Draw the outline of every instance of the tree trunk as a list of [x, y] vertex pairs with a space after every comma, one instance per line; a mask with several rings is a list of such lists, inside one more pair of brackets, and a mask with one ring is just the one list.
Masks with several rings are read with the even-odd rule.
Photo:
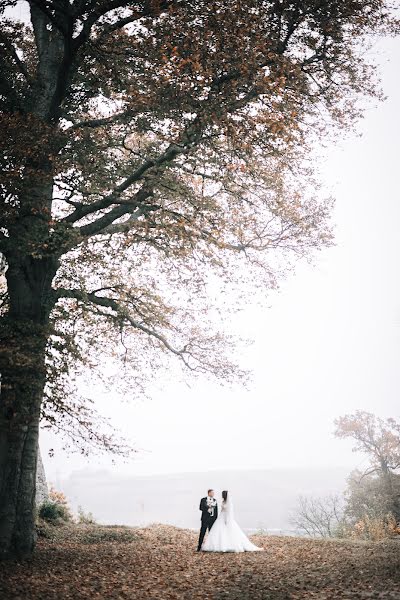
[[49, 318], [52, 306], [51, 285], [56, 269], [56, 260], [47, 257], [36, 259], [31, 256], [20, 257], [15, 251], [8, 259], [7, 279], [10, 304], [8, 314], [1, 319], [1, 348], [0, 357], [1, 379], [0, 414], [0, 559], [11, 558], [28, 558], [35, 546], [35, 498], [40, 410], [46, 378], [46, 347], [49, 335]]
[[[37, 452], [38, 444], [39, 403], [36, 397], [24, 398], [24, 418], [13, 418], [2, 409], [0, 419], [0, 474], [1, 479], [0, 502], [0, 558], [17, 558], [21, 559], [29, 557], [34, 549], [35, 539], [34, 508]], [[7, 392], [4, 404], [12, 404], [16, 405], [16, 401], [7, 402]], [[2, 392], [2, 406], [3, 404], [3, 390]]]
[[[51, 291], [52, 281], [58, 267], [57, 247], [50, 248], [54, 176], [52, 158], [63, 144], [57, 125], [59, 111], [65, 92], [73, 56], [65, 36], [54, 26], [44, 10], [34, 2], [29, 2], [38, 58], [32, 97], [28, 98], [27, 111], [31, 118], [30, 125], [35, 132], [21, 169], [23, 180], [18, 192], [18, 217], [8, 227], [8, 236], [3, 249], [8, 268], [6, 274], [9, 303], [8, 313], [0, 319], [0, 368], [1, 378], [0, 401], [0, 559], [10, 557], [26, 558], [31, 555], [35, 542], [34, 512], [40, 412], [46, 378], [46, 348], [50, 333], [50, 314], [54, 304]], [[65, 27], [72, 26], [69, 19]]]

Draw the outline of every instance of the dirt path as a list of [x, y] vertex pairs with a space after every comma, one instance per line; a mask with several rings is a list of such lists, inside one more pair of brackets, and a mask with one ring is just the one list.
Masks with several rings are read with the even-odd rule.
[[240, 554], [208, 554], [195, 552], [196, 535], [191, 532], [163, 526], [139, 530], [108, 528], [81, 528], [78, 533], [66, 529], [61, 538], [41, 540], [32, 563], [11, 563], [0, 565], [0, 598], [5, 600], [90, 599], [170, 600], [279, 600], [316, 599], [324, 600], [369, 598], [400, 599], [400, 542], [368, 543], [321, 541], [292, 538], [258, 536], [252, 540], [265, 547], [265, 552]]

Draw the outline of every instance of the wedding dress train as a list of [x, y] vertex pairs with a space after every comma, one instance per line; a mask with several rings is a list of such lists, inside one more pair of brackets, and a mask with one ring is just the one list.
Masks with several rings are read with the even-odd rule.
[[258, 547], [251, 542], [241, 529], [235, 520], [233, 514], [233, 504], [228, 495], [227, 501], [222, 501], [221, 512], [208, 535], [208, 536], [202, 547], [202, 551], [209, 552], [247, 552], [262, 551], [263, 548]]

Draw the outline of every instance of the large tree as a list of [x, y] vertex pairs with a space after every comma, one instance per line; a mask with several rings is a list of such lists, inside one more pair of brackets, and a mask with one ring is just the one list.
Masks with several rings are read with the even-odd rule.
[[1, 322], [0, 491], [0, 556], [29, 556], [34, 546], [34, 488], [40, 415], [59, 427], [59, 415], [88, 426], [79, 405], [64, 392], [71, 371], [79, 360], [96, 360], [100, 353], [109, 357], [111, 372], [119, 356], [140, 384], [140, 372], [157, 371], [162, 350], [178, 358], [188, 370], [231, 379], [235, 369], [224, 355], [221, 335], [213, 333], [205, 299], [225, 283], [238, 282], [248, 289], [271, 285], [289, 255], [302, 256], [332, 239], [327, 222], [330, 203], [321, 201], [311, 178], [310, 147], [334, 126], [349, 127], [359, 114], [358, 98], [364, 94], [378, 96], [372, 69], [366, 62], [366, 46], [374, 35], [395, 30], [385, 0], [154, 0], [29, 0], [30, 24], [17, 23], [8, 9], [17, 3], [1, 0], [0, 62], [1, 156], [1, 201], [0, 250], [5, 257], [7, 289], [3, 297]]

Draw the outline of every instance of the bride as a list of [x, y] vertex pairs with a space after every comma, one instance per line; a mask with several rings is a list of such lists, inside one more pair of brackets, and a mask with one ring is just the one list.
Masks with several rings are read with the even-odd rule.
[[222, 492], [222, 501], [221, 512], [209, 533], [208, 536], [201, 549], [202, 551], [211, 552], [246, 552], [261, 551], [264, 549], [254, 545], [247, 537], [240, 528], [234, 518], [233, 509], [233, 505], [227, 490]]

